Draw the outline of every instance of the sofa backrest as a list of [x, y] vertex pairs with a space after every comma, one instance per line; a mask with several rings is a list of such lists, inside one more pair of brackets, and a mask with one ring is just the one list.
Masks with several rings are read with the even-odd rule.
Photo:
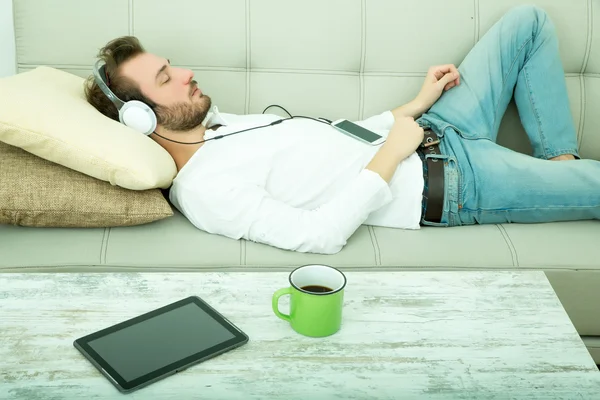
[[[560, 47], [581, 154], [585, 158], [600, 158], [600, 0], [549, 1], [429, 0], [315, 0], [290, 1], [272, 0], [227, 0], [209, 1], [187, 0], [55, 0], [48, 2], [29, 0], [13, 0], [18, 71], [22, 72], [40, 65], [48, 65], [82, 76], [89, 76], [97, 50], [114, 37], [131, 34], [137, 36], [148, 50], [170, 59], [173, 65], [189, 67], [194, 71], [200, 86], [225, 113], [261, 113], [266, 106], [274, 103], [285, 106], [291, 113], [330, 118], [361, 119], [404, 103], [417, 94], [428, 66], [450, 63], [459, 64], [478, 39], [511, 7], [523, 3], [537, 4], [546, 10], [557, 26]], [[501, 127], [499, 142], [518, 151], [529, 153], [530, 149], [513, 103], [509, 109]]]

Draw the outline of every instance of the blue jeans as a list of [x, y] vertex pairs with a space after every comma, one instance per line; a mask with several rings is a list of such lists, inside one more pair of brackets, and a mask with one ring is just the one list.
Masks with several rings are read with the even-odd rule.
[[[558, 43], [553, 23], [542, 9], [532, 6], [519, 6], [508, 11], [477, 43], [458, 68], [461, 75], [461, 83], [443, 94], [430, 110], [416, 120], [420, 125], [431, 127], [441, 138], [440, 148], [445, 166], [445, 203], [441, 223], [421, 222], [425, 225], [444, 226], [505, 223], [535, 223], [573, 220], [600, 219], [600, 161], [579, 159], [576, 133], [569, 105], [563, 69], [558, 50]], [[496, 143], [500, 122], [513, 95], [522, 121], [533, 148], [533, 157], [512, 151]], [[548, 161], [548, 159], [562, 154], [572, 154], [578, 159], [570, 161]]]

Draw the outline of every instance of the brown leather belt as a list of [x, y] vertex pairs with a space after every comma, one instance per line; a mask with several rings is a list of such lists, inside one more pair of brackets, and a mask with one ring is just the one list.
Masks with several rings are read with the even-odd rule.
[[[427, 175], [423, 195], [426, 199], [425, 213], [424, 217], [425, 221], [437, 223], [441, 222], [444, 203], [444, 160], [437, 158], [427, 158], [423, 157], [427, 167]], [[419, 150], [424, 156], [429, 155], [442, 155], [439, 146], [440, 140], [435, 132], [428, 128], [424, 128], [424, 138]]]

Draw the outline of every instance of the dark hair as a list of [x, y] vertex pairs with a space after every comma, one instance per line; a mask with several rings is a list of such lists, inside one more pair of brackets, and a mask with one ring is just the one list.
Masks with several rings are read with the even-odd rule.
[[[119, 69], [122, 64], [136, 56], [146, 51], [135, 36], [124, 36], [115, 39], [106, 44], [99, 52], [97, 56], [106, 63], [105, 69], [111, 91], [120, 99], [125, 102], [132, 100], [138, 100], [143, 102], [153, 109], [157, 105], [144, 95], [142, 93], [137, 83], [130, 79], [121, 75]], [[100, 112], [106, 116], [119, 122], [118, 112], [117, 108], [106, 96], [95, 81], [93, 74], [85, 80], [84, 90], [87, 101], [95, 107]]]

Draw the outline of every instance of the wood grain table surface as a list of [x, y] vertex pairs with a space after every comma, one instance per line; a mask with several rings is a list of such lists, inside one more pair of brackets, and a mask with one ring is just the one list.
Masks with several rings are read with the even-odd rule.
[[[160, 273], [0, 273], [0, 399], [20, 400], [107, 399], [306, 399], [600, 399], [600, 374], [544, 274], [536, 271], [512, 272], [432, 272], [348, 272], [341, 331], [329, 337], [317, 339], [299, 335], [284, 321], [276, 317], [270, 308], [273, 291], [288, 286], [288, 272]], [[73, 347], [72, 340], [186, 297], [197, 294], [249, 335], [250, 341], [246, 345], [194, 366], [130, 394], [122, 394]], [[280, 307], [284, 312], [289, 303], [283, 300]]]

